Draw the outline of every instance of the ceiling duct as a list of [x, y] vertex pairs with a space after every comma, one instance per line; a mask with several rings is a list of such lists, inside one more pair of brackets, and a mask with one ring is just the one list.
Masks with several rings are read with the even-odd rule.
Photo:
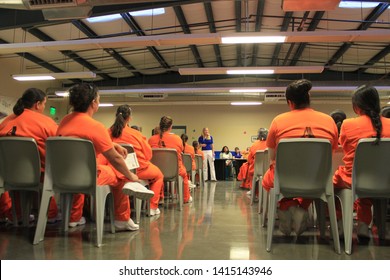
[[285, 93], [265, 93], [264, 97], [264, 101], [267, 102], [282, 102], [280, 101], [286, 102]]
[[340, 2], [340, 0], [283, 0], [282, 3], [282, 7], [283, 11], [324, 11], [335, 10], [338, 6]]
[[38, 10], [56, 8], [74, 7], [77, 6], [84, 4], [88, 1], [86, 0], [23, 0], [24, 5], [29, 9], [34, 10]]
[[159, 94], [140, 94], [140, 97], [145, 100], [155, 101], [156, 100], [162, 100], [166, 98], [167, 96], [167, 94], [163, 93], [162, 94], [158, 93]]

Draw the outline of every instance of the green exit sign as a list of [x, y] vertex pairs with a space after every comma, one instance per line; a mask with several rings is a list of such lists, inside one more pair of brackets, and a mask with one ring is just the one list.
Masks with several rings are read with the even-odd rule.
[[56, 114], [56, 108], [52, 106], [50, 108], [50, 115], [55, 116]]

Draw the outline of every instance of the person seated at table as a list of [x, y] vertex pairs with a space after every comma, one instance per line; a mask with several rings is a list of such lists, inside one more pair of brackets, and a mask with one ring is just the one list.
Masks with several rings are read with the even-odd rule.
[[225, 177], [226, 179], [229, 178], [230, 174], [232, 174], [233, 160], [232, 161], [233, 157], [232, 154], [227, 146], [224, 146], [221, 151], [220, 155], [220, 159], [225, 159], [225, 164], [226, 168]]
[[235, 158], [242, 158], [242, 155], [240, 150], [239, 147], [235, 147], [234, 159]]

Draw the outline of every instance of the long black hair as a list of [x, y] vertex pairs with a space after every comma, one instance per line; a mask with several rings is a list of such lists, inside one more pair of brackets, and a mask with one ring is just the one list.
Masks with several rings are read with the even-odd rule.
[[120, 106], [119, 106], [116, 112], [116, 117], [114, 122], [112, 126], [110, 127], [112, 135], [115, 138], [119, 138], [122, 134], [122, 132], [126, 124], [126, 120], [131, 116], [131, 109], [129, 105], [122, 105]]
[[162, 139], [162, 137], [164, 132], [168, 131], [168, 130], [172, 125], [173, 121], [171, 117], [167, 116], [163, 116], [160, 120], [159, 127], [160, 128], [159, 135], [160, 136], [159, 145], [161, 147], [167, 147]]
[[182, 135], [181, 133], [181, 137], [183, 145], [183, 152], [185, 150], [185, 146], [187, 141], [188, 141], [188, 136], [187, 135], [183, 133]]
[[310, 99], [309, 92], [312, 88], [312, 84], [309, 80], [303, 79], [292, 82], [290, 85], [289, 84], [286, 90], [286, 100], [291, 102], [295, 105], [295, 109], [302, 109], [306, 108], [310, 106]]
[[82, 84], [77, 84], [73, 86], [69, 89], [69, 102], [75, 112], [79, 112], [83, 113], [87, 111], [88, 108], [93, 101], [97, 96], [97, 91], [98, 91], [97, 87], [92, 84], [86, 83], [80, 83]]
[[23, 93], [22, 97], [19, 98], [13, 108], [13, 110], [14, 114], [18, 116], [22, 114], [23, 113], [25, 108], [30, 109], [38, 102], [41, 102], [45, 100], [46, 96], [46, 95], [42, 90], [35, 88], [29, 88]]
[[360, 109], [363, 114], [368, 116], [371, 120], [371, 122], [376, 132], [376, 140], [374, 144], [378, 145], [381, 137], [382, 129], [382, 123], [380, 117], [380, 102], [379, 95], [376, 89], [371, 86], [364, 85], [355, 90], [352, 96], [352, 103], [355, 113], [357, 113], [357, 109]]

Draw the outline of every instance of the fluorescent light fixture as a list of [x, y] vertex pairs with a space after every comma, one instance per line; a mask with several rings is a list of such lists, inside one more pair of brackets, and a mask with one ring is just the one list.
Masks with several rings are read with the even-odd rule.
[[277, 74], [292, 74], [315, 73], [320, 73], [324, 70], [324, 66], [277, 66], [275, 67], [236, 67], [230, 68], [226, 67], [210, 68], [179, 68], [178, 70], [181, 75], [217, 75], [221, 74], [242, 75], [246, 74], [251, 75]]
[[23, 1], [21, 0], [0, 0], [0, 4], [23, 4]]
[[372, 8], [376, 7], [381, 3], [379, 2], [373, 2], [355, 1], [341, 1], [339, 5], [339, 8]]
[[227, 37], [222, 36], [221, 39], [222, 44], [238, 44], [259, 43], [284, 43], [286, 40], [286, 36], [225, 36]]
[[100, 102], [99, 107], [112, 107], [115, 106], [111, 103], [101, 103]]
[[64, 97], [68, 97], [69, 95], [69, 91], [55, 91], [55, 95], [57, 96]]
[[12, 75], [12, 78], [19, 81], [41, 81], [45, 80], [66, 79], [78, 79], [95, 78], [96, 74], [93, 72], [65, 72], [61, 73], [57, 73], [37, 74], [26, 74]]
[[256, 88], [258, 89], [250, 88], [242, 88], [240, 89], [230, 89], [229, 92], [232, 93], [263, 93], [267, 92], [267, 89], [263, 88]]
[[[135, 17], [140, 16], [155, 16], [165, 14], [165, 9], [163, 8], [157, 8], [155, 9], [151, 9], [133, 12], [129, 12], [130, 15]], [[113, 21], [115, 20], [122, 19], [122, 16], [119, 14], [110, 14], [112, 15], [107, 15], [94, 17], [88, 18], [86, 20], [91, 23], [97, 23]], [[18, 0], [13, 0], [16, 1]]]
[[262, 105], [262, 102], [245, 101], [244, 101], [239, 101], [235, 102], [231, 102], [231, 105], [240, 106], [249, 106]]

